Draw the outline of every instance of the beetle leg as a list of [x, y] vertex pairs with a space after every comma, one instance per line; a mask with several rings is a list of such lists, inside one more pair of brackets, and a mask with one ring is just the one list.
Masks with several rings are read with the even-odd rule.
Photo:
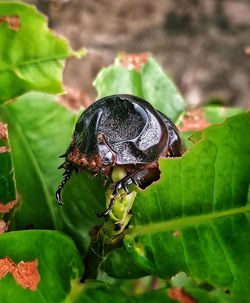
[[[102, 212], [97, 214], [98, 218], [99, 217], [107, 216], [112, 209], [114, 205], [116, 197], [119, 195], [119, 191], [120, 189], [124, 189], [126, 193], [127, 194], [128, 194], [132, 191], [129, 190], [129, 185], [133, 183], [138, 184], [138, 180], [133, 177], [134, 174], [127, 176], [122, 179], [119, 181], [113, 184], [114, 189], [112, 193], [112, 197], [113, 196], [110, 201], [108, 208], [106, 209]], [[138, 172], [136, 172], [136, 175], [138, 175]], [[140, 170], [139, 172], [141, 172]]]
[[139, 188], [144, 189], [155, 181], [159, 180], [160, 176], [160, 171], [158, 167], [147, 167], [138, 171], [131, 176], [133, 183], [137, 185]]
[[114, 205], [116, 197], [119, 196], [119, 190], [123, 188], [127, 195], [131, 192], [129, 188], [129, 186], [133, 183], [137, 186], [141, 188], [145, 188], [146, 187], [153, 182], [151, 181], [159, 179], [159, 171], [158, 167], [154, 167], [156, 168], [143, 168], [136, 171], [131, 174], [124, 177], [124, 178], [117, 182], [112, 184], [111, 187], [113, 187], [112, 197], [109, 204], [108, 208], [106, 209], [102, 212], [98, 214], [97, 213], [98, 217], [107, 216], [112, 209]]
[[64, 204], [61, 198], [61, 192], [66, 183], [70, 178], [72, 174], [72, 170], [66, 170], [63, 175], [65, 176], [64, 179], [63, 179], [58, 187], [57, 191], [56, 192], [56, 198], [59, 205], [63, 205]]
[[142, 182], [143, 184], [143, 179], [148, 173], [148, 169], [142, 169], [134, 173], [131, 177], [132, 182], [136, 185], [136, 186], [141, 187]]
[[114, 184], [114, 189], [112, 193], [112, 197], [113, 196], [110, 201], [109, 206], [102, 212], [97, 214], [98, 217], [102, 217], [107, 216], [112, 209], [114, 205], [116, 197], [119, 195], [119, 190], [123, 187], [121, 182], [123, 179], [122, 180]]
[[109, 185], [109, 188], [114, 188], [113, 195], [118, 195], [120, 189], [124, 189], [124, 192], [125, 190], [126, 194], [129, 194], [130, 192], [128, 185], [129, 186], [133, 182], [131, 178], [126, 176], [126, 177], [117, 182], [113, 183]]

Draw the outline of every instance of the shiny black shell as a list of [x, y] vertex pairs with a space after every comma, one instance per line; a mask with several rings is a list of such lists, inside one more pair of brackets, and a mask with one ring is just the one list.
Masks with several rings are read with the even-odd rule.
[[173, 123], [166, 116], [154, 109], [152, 105], [145, 100], [135, 96], [123, 94], [104, 97], [96, 101], [82, 113], [76, 124], [71, 145], [67, 152], [68, 154], [76, 148], [82, 154], [89, 158], [94, 156], [98, 156], [104, 165], [144, 164], [149, 163], [157, 160], [160, 156], [165, 157], [168, 155], [173, 156], [181, 156], [181, 143], [178, 131]]

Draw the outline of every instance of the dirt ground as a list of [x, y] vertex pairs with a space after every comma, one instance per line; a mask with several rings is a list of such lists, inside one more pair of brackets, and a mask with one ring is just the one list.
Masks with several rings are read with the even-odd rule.
[[68, 63], [65, 71], [64, 80], [67, 86], [82, 89], [92, 100], [97, 96], [91, 84], [101, 67], [109, 65], [113, 60], [118, 51], [135, 52], [151, 52], [172, 77], [191, 106], [195, 106], [212, 99], [220, 99], [224, 104], [250, 107], [250, 48], [250, 14], [250, 0], [178, 0], [174, 1], [166, 0], [119, 0], [115, 1], [101, 0], [28, 0], [24, 2], [35, 4], [44, 13], [49, 16], [49, 26], [68, 38], [73, 48], [77, 49], [83, 46], [89, 50], [89, 55], [81, 60], [71, 59]]

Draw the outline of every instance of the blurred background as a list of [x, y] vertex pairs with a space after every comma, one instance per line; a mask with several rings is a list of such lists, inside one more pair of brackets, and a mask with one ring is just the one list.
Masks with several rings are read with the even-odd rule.
[[97, 97], [92, 83], [100, 69], [112, 63], [117, 52], [122, 51], [133, 53], [142, 52], [151, 52], [173, 79], [190, 105], [194, 106], [213, 100], [219, 100], [227, 105], [250, 107], [250, 0], [135, 0], [131, 1], [125, 0], [110, 1], [106, 0], [26, 0], [25, 2], [36, 5], [39, 10], [49, 17], [49, 26], [58, 33], [67, 37], [75, 50], [85, 46], [89, 51], [89, 55], [80, 60], [76, 59], [69, 60], [64, 75], [64, 83], [76, 92], [82, 91], [91, 101]]

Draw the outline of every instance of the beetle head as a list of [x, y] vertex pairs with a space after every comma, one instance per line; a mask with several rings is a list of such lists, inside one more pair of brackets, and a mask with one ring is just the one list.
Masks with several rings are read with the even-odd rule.
[[92, 137], [92, 142], [87, 141], [87, 145], [85, 141], [76, 143], [73, 140], [65, 161], [64, 168], [67, 169], [65, 165], [74, 166], [79, 170], [85, 169], [90, 172], [96, 174], [103, 173], [107, 175], [109, 174], [111, 166], [115, 165], [116, 161], [116, 156], [107, 143], [103, 134], [99, 132], [96, 137]]

